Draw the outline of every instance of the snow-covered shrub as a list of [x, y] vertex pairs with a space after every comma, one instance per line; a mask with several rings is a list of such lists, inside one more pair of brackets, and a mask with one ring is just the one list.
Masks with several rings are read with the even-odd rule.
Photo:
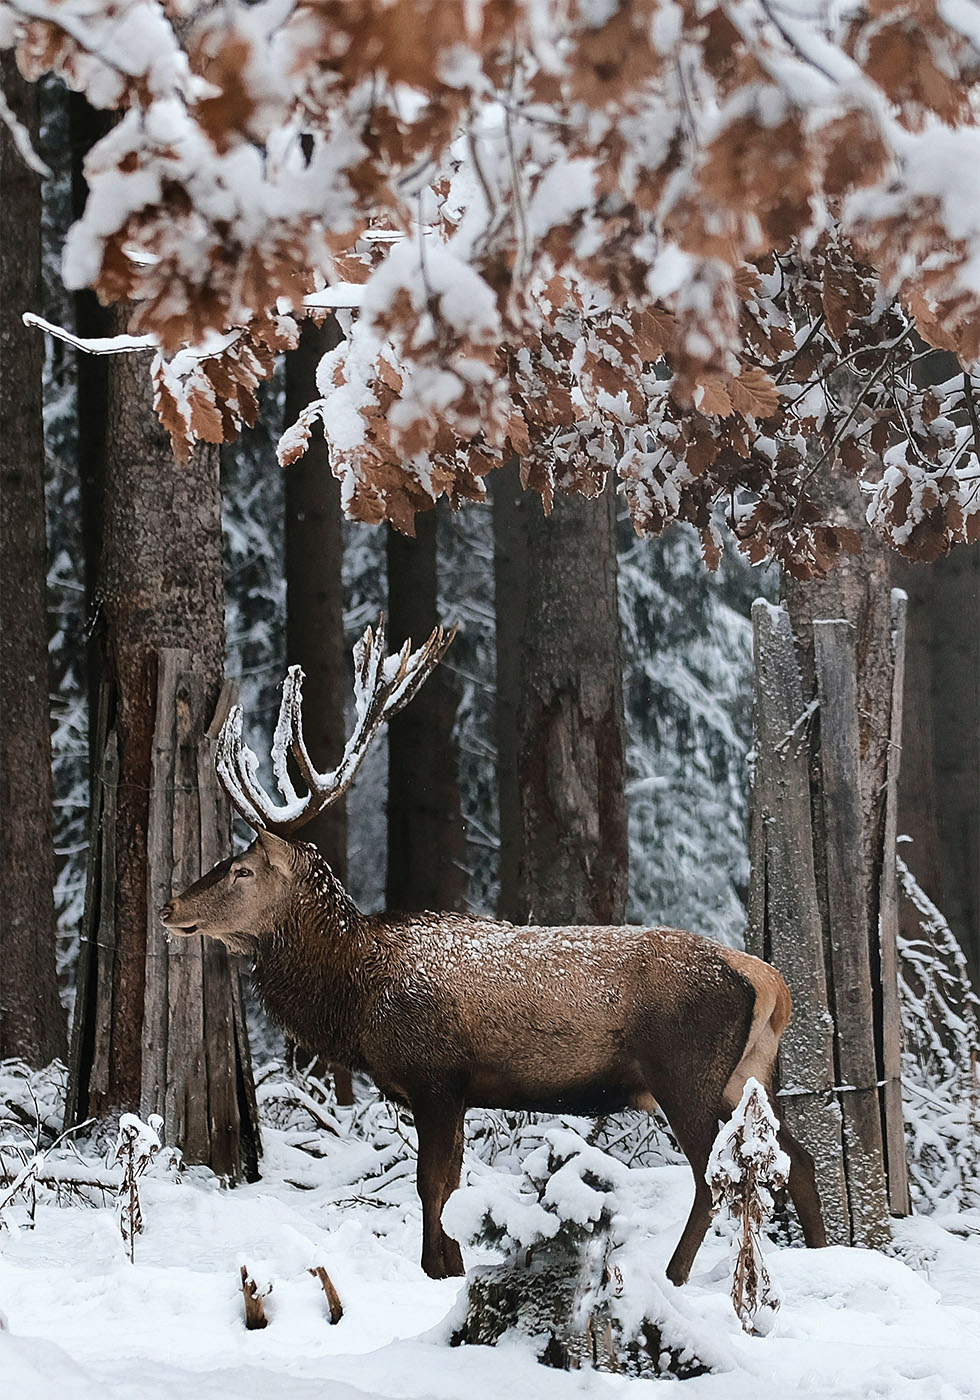
[[114, 1154], [114, 1161], [121, 1165], [123, 1174], [117, 1198], [121, 1234], [128, 1247], [130, 1262], [135, 1262], [135, 1236], [143, 1231], [143, 1220], [138, 1182], [162, 1147], [161, 1136], [164, 1121], [159, 1114], [150, 1114], [147, 1122], [143, 1122], [136, 1114], [124, 1113], [120, 1119]]
[[447, 1231], [464, 1245], [493, 1246], [504, 1254], [504, 1262], [470, 1271], [467, 1290], [450, 1323], [452, 1344], [495, 1344], [505, 1336], [529, 1339], [542, 1363], [565, 1368], [587, 1365], [637, 1376], [668, 1374], [688, 1377], [727, 1363], [706, 1338], [693, 1339], [687, 1320], [648, 1261], [649, 1248], [638, 1212], [633, 1172], [568, 1127], [546, 1128], [541, 1144], [525, 1159], [523, 1177], [488, 1174], [454, 1193], [442, 1214]]

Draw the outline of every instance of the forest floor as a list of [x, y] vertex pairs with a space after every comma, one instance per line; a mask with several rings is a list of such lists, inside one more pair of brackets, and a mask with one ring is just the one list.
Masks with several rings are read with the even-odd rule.
[[[31, 1221], [26, 1197], [4, 1208], [0, 1246], [0, 1394], [22, 1400], [239, 1400], [246, 1394], [281, 1400], [568, 1400], [580, 1396], [638, 1398], [653, 1384], [680, 1384], [690, 1400], [784, 1400], [788, 1396], [937, 1400], [980, 1396], [980, 1212], [924, 1216], [896, 1223], [892, 1254], [837, 1248], [816, 1252], [770, 1245], [767, 1260], [781, 1305], [769, 1336], [743, 1334], [729, 1300], [729, 1241], [710, 1233], [685, 1289], [674, 1290], [659, 1276], [691, 1345], [709, 1350], [717, 1372], [682, 1382], [638, 1380], [588, 1371], [562, 1373], [537, 1365], [529, 1342], [451, 1348], [447, 1342], [462, 1283], [429, 1281], [418, 1265], [420, 1225], [410, 1138], [387, 1105], [375, 1104], [354, 1113], [331, 1109], [349, 1133], [339, 1138], [300, 1126], [298, 1113], [265, 1131], [261, 1181], [229, 1191], [202, 1169], [187, 1169], [179, 1182], [160, 1167], [141, 1181], [144, 1226], [130, 1264], [112, 1199], [58, 1204], [50, 1192], [39, 1193]], [[637, 1229], [644, 1229], [652, 1272], [662, 1270], [679, 1235], [691, 1197], [689, 1168], [666, 1161], [636, 1168]], [[485, 1188], [496, 1172], [513, 1176], [528, 1140], [505, 1130], [491, 1154], [484, 1138], [468, 1149], [467, 1173]], [[250, 1332], [244, 1328], [240, 1270], [243, 1263], [267, 1294], [268, 1328]], [[329, 1325], [325, 1297], [308, 1268], [325, 1266], [346, 1310], [338, 1326]], [[493, 1252], [468, 1250], [467, 1264], [493, 1261]]]

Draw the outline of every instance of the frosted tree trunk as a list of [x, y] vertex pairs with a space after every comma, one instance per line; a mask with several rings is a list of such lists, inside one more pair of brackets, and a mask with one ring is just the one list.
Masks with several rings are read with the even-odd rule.
[[[33, 1065], [45, 1064], [65, 1051], [65, 1017], [59, 1000], [55, 964], [54, 856], [49, 694], [42, 393], [43, 338], [22, 325], [22, 312], [41, 305], [41, 193], [39, 177], [26, 166], [5, 126], [0, 122], [0, 581], [0, 981], [0, 1058], [17, 1055]], [[37, 89], [21, 80], [11, 54], [0, 58], [0, 84], [11, 107], [36, 143], [38, 132]]]
[[[459, 698], [451, 653], [408, 706], [392, 718], [388, 727], [388, 776], [386, 901], [389, 908], [404, 910], [462, 909], [465, 905], [465, 844], [460, 805], [457, 743], [453, 732]], [[387, 526], [387, 553], [390, 643], [393, 650], [410, 637], [419, 646], [438, 623], [438, 508], [415, 517], [416, 537], [408, 538]]]
[[[104, 683], [95, 790], [102, 807], [91, 854], [67, 1111], [71, 1120], [168, 1103], [226, 1104], [234, 1117], [248, 1100], [249, 1066], [229, 1051], [227, 1036], [233, 996], [233, 975], [226, 958], [205, 956], [197, 939], [168, 955], [165, 982], [159, 921], [160, 877], [150, 878], [151, 807], [161, 799], [160, 784], [184, 792], [198, 781], [186, 763], [183, 778], [168, 777], [159, 752], [160, 651], [177, 648], [187, 656], [183, 672], [193, 678], [185, 692], [173, 698], [185, 753], [212, 717], [221, 687], [224, 651], [218, 449], [201, 447], [184, 466], [173, 460], [169, 439], [153, 414], [147, 360], [137, 355], [112, 357], [109, 370], [104, 522], [99, 588]], [[190, 1161], [203, 1160], [231, 1178], [243, 1174], [255, 1161], [245, 1149], [248, 1134], [237, 1120], [211, 1135], [190, 1128], [191, 1110], [178, 1113], [177, 1140]], [[188, 1053], [169, 1057], [153, 1083], [145, 1062], [159, 1039], [151, 1007], [164, 1005], [169, 1033]], [[217, 859], [228, 841], [201, 820], [202, 842], [210, 859]], [[184, 977], [174, 964], [179, 958], [204, 967], [200, 975]], [[200, 1043], [195, 1054], [190, 1026], [199, 1026]], [[185, 873], [177, 859], [175, 882]]]
[[560, 495], [549, 518], [544, 516], [538, 496], [521, 492], [516, 470], [494, 473], [494, 519], [497, 596], [498, 745], [501, 841], [501, 914], [518, 922], [621, 923], [625, 914], [628, 862], [624, 772], [624, 723], [618, 606], [614, 494], [610, 486], [597, 501]]

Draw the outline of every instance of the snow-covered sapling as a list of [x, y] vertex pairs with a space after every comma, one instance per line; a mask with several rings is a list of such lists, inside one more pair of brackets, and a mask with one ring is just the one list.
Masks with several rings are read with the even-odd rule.
[[135, 1261], [135, 1236], [144, 1229], [138, 1185], [138, 1180], [161, 1149], [162, 1116], [155, 1114], [149, 1115], [148, 1122], [143, 1122], [136, 1114], [126, 1113], [121, 1116], [113, 1159], [123, 1167], [123, 1179], [120, 1185], [117, 1200], [122, 1238], [128, 1246], [130, 1262]]
[[525, 1161], [523, 1178], [486, 1177], [456, 1192], [446, 1207], [446, 1224], [464, 1243], [503, 1250], [504, 1263], [474, 1269], [449, 1336], [453, 1344], [496, 1344], [505, 1336], [528, 1338], [543, 1363], [567, 1369], [584, 1365], [627, 1374], [692, 1376], [706, 1371], [713, 1359], [702, 1356], [662, 1280], [649, 1265], [649, 1241], [637, 1217], [635, 1173], [569, 1128], [552, 1128]]
[[745, 1331], [767, 1333], [779, 1304], [765, 1264], [761, 1246], [762, 1233], [773, 1208], [773, 1192], [786, 1186], [791, 1162], [778, 1144], [778, 1123], [765, 1090], [754, 1078], [748, 1080], [733, 1116], [718, 1134], [707, 1169], [715, 1210], [725, 1205], [735, 1226], [732, 1301]]

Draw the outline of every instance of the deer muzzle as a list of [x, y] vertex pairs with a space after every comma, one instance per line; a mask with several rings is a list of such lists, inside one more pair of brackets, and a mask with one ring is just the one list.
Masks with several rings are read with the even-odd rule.
[[180, 923], [175, 901], [169, 901], [159, 911], [160, 918], [169, 933], [185, 936], [190, 936], [197, 932], [198, 925], [192, 922]]

